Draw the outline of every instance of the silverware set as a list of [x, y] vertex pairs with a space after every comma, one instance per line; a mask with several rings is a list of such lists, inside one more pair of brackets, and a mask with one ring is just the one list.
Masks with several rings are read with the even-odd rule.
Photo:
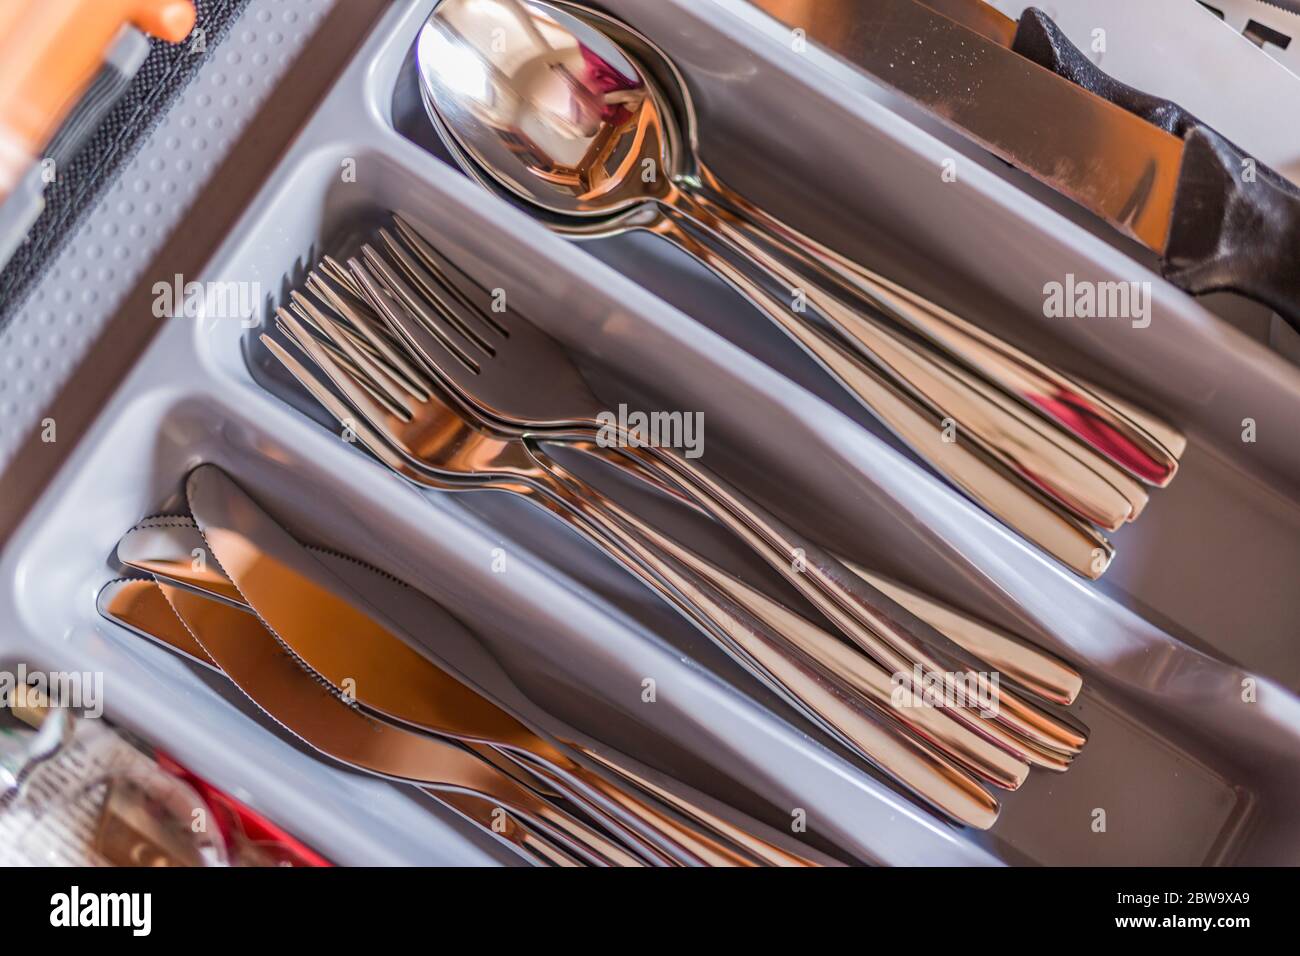
[[[563, 344], [493, 292], [504, 284], [455, 261], [412, 217], [397, 214], [321, 259], [282, 303], [259, 342], [308, 396], [388, 471], [428, 493], [506, 493], [541, 509], [615, 562], [828, 738], [942, 821], [983, 831], [999, 819], [999, 792], [1019, 789], [1032, 772], [1066, 772], [1089, 734], [1067, 711], [1082, 690], [1081, 674], [1048, 652], [826, 549], [717, 473], [611, 413]], [[592, 240], [638, 229], [661, 237], [711, 270], [802, 349], [909, 448], [986, 511], [1075, 573], [1096, 580], [1115, 555], [1106, 534], [1137, 518], [1176, 472], [1187, 441], [1173, 425], [1046, 363], [790, 226], [725, 184], [702, 160], [700, 125], [686, 80], [668, 55], [624, 22], [569, 0], [440, 0], [418, 35], [416, 64], [425, 110], [455, 162], [476, 182], [570, 240]], [[118, 560], [141, 576], [112, 581], [99, 595], [103, 616], [224, 676], [277, 723], [324, 755], [357, 770], [417, 785], [539, 866], [813, 866], [833, 861], [676, 783], [658, 784], [628, 758], [544, 731], [439, 658], [425, 638], [478, 640], [433, 600], [348, 556], [302, 545], [218, 467], [204, 464], [186, 479], [188, 514], [145, 519], [118, 542]], [[674, 537], [651, 516], [584, 476], [583, 455], [656, 492], [662, 507], [688, 511], [733, 538], [790, 586], [797, 599], [781, 598]]]
[[915, 452], [993, 515], [1080, 575], [1097, 579], [1113, 559], [1113, 547], [1104, 535], [1139, 517], [1153, 488], [1171, 481], [1187, 442], [1176, 429], [1113, 395], [1050, 367], [909, 290], [865, 268], [770, 215], [722, 183], [699, 157], [699, 128], [688, 87], [669, 56], [626, 24], [601, 12], [560, 0], [442, 0], [421, 31], [417, 52], [422, 94], [431, 119], [454, 159], [475, 180], [567, 237], [586, 240], [641, 229], [663, 237], [705, 265], [749, 300]]
[[[503, 491], [533, 502], [592, 542], [676, 609], [751, 673], [817, 725], [932, 809], [962, 824], [986, 829], [996, 818], [999, 804], [986, 787], [1016, 789], [1034, 766], [1062, 772], [1086, 742], [1086, 733], [1049, 707], [1071, 703], [1082, 684], [1077, 673], [1058, 660], [1010, 636], [967, 619], [863, 568], [851, 568], [694, 461], [628, 433], [614, 448], [597, 441], [594, 426], [601, 404], [561, 345], [515, 312], [491, 312], [489, 287], [464, 272], [403, 217], [397, 216], [344, 263], [327, 256], [276, 314], [286, 345], [268, 333], [260, 339], [285, 368], [353, 437], [393, 471], [419, 486], [440, 491]], [[561, 465], [547, 448], [556, 444], [578, 448], [665, 490], [728, 529], [795, 587], [820, 617], [790, 608], [670, 537]], [[989, 672], [1012, 683], [992, 686], [983, 705], [958, 693], [961, 675]], [[944, 689], [955, 702], [927, 700], [926, 687]]]
[[[220, 469], [206, 464], [190, 474], [185, 490], [192, 514], [146, 518], [119, 541], [118, 560], [149, 577], [118, 579], [103, 587], [98, 602], [103, 616], [225, 676], [272, 719], [321, 753], [359, 770], [418, 785], [483, 828], [512, 844], [533, 864], [563, 866], [724, 865], [817, 865], [824, 859], [815, 852], [784, 848], [757, 834], [758, 824], [742, 827], [667, 788], [654, 784], [615, 756], [543, 736], [399, 636], [413, 625], [444, 640], [464, 627], [435, 603], [350, 557], [302, 546]], [[384, 619], [394, 613], [408, 623], [394, 626]]]

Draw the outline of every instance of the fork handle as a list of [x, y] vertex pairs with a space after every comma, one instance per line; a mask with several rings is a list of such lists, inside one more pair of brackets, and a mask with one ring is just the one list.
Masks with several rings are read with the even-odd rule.
[[[983, 780], [1005, 789], [1016, 789], [1025, 781], [1029, 768], [1024, 761], [973, 732], [938, 708], [901, 703], [895, 699], [896, 686], [890, 674], [874, 661], [746, 583], [733, 576], [681, 544], [657, 532], [638, 517], [613, 502], [605, 502], [612, 514], [676, 561], [737, 603], [826, 673], [835, 675], [883, 717], [895, 722], [936, 747]], [[761, 651], [753, 651], [754, 656], [762, 660]]]
[[[856, 695], [839, 689], [838, 680], [806, 662], [784, 644], [783, 640], [705, 582], [685, 572], [618, 522], [605, 508], [603, 494], [573, 478], [573, 487], [557, 478], [537, 487], [550, 509], [685, 614], [745, 668], [808, 717], [925, 802], [958, 822], [981, 829], [993, 825], [999, 805], [970, 775], [925, 744], [867, 714]], [[540, 456], [545, 468], [560, 467]]]
[[[940, 634], [847, 569], [835, 557], [695, 463], [663, 448], [625, 448], [646, 467], [655, 468], [702, 492], [712, 514], [762, 556], [862, 649], [893, 673], [909, 672], [916, 663], [928, 672], [943, 673], [954, 669], [952, 656], [930, 651], [926, 646], [942, 648], [948, 643]], [[1063, 753], [1076, 753], [1086, 741], [1082, 734], [1031, 704], [1020, 700], [1010, 688], [997, 688], [998, 711], [993, 721], [971, 716], [965, 708], [948, 709], [982, 733], [993, 735], [1001, 745], [1035, 763], [1036, 747]], [[925, 635], [924, 645], [917, 635]]]
[[[1070, 706], [1082, 688], [1081, 674], [1058, 658], [1019, 637], [1001, 631], [928, 597], [923, 593], [883, 577], [862, 565], [841, 557], [845, 567], [937, 630], [967, 654], [993, 665], [995, 669], [1038, 696], [1061, 706]], [[621, 449], [601, 446], [589, 440], [571, 442], [574, 447], [615, 467], [626, 470], [640, 481], [705, 517], [710, 514], [670, 478], [646, 469], [639, 461], [625, 457]]]

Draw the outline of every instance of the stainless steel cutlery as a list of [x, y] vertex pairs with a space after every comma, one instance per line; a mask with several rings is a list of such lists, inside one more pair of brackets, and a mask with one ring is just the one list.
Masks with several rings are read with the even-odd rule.
[[[502, 490], [532, 500], [585, 536], [686, 616], [754, 675], [821, 727], [931, 807], [968, 826], [987, 827], [996, 819], [997, 802], [980, 784], [1015, 789], [1033, 767], [1063, 771], [1086, 741], [1086, 733], [1033, 699], [1068, 703], [1078, 693], [1078, 675], [1056, 660], [996, 631], [965, 620], [895, 584], [887, 597], [863, 568], [855, 572], [695, 463], [626, 434], [611, 448], [596, 442], [600, 404], [560, 345], [517, 314], [490, 312], [484, 289], [403, 218], [344, 262], [327, 257], [277, 313], [277, 324], [288, 345], [267, 334], [261, 340], [280, 363], [353, 437], [396, 473], [426, 488], [457, 491]], [[825, 619], [813, 622], [682, 545], [565, 468], [547, 451], [547, 443], [563, 443], [595, 453], [719, 521], [794, 586]], [[958, 677], [991, 660], [1011, 681], [990, 689], [991, 708], [967, 700], [948, 706], [925, 703], [924, 684], [956, 691]], [[930, 627], [929, 620], [943, 620], [956, 642]]]
[[533, 861], [572, 866], [578, 862], [631, 864], [634, 860], [612, 846], [612, 857], [599, 856], [597, 848], [608, 842], [575, 819], [563, 814], [499, 769], [444, 741], [378, 721], [349, 705], [315, 679], [276, 643], [254, 615], [175, 586], [150, 580], [113, 581], [100, 596], [101, 609], [105, 616], [222, 672], [277, 723], [324, 754], [359, 769], [427, 787], [443, 801], [490, 831], [519, 846]]
[[[561, 746], [544, 738], [426, 656], [416, 652], [382, 620], [400, 605], [422, 629], [442, 634], [462, 627], [434, 604], [375, 571], [365, 576], [374, 604], [338, 575], [357, 566], [353, 560], [302, 548], [216, 467], [203, 466], [190, 476], [186, 495], [198, 521], [179, 516], [145, 520], [121, 539], [117, 558], [130, 567], [150, 573], [190, 631], [188, 639], [165, 613], [160, 623], [142, 624], [161, 608], [147, 581], [114, 582], [100, 594], [103, 613], [205, 665], [217, 666], [272, 716], [324, 752], [364, 769], [441, 788], [465, 777], [474, 766], [409, 738], [427, 736], [452, 740], [491, 766], [471, 795], [495, 797], [527, 822], [518, 837], [537, 841], [539, 832], [569, 855], [599, 864], [809, 865], [809, 857], [777, 845], [669, 789], [627, 783], [645, 778], [614, 756], [572, 743]], [[229, 670], [208, 637], [215, 629], [233, 629], [249, 644], [257, 633], [316, 686], [317, 703], [296, 702], [285, 712], [275, 682], [291, 683], [283, 665], [267, 663], [270, 652], [261, 652], [259, 671], [282, 674], [250, 686]], [[610, 833], [615, 841], [594, 834], [529, 794], [540, 789], [566, 799]], [[366, 724], [334, 714], [331, 697], [349, 708], [359, 707], [387, 729], [378, 753], [361, 745]], [[413, 761], [423, 761], [428, 779], [412, 776]], [[575, 748], [589, 763], [576, 761], [564, 747]], [[209, 557], [196, 563], [195, 552]]]
[[[813, 666], [756, 615], [704, 579], [683, 573], [666, 557], [606, 516], [595, 527], [578, 520], [578, 514], [596, 512], [594, 500], [565, 495], [570, 509], [553, 500], [533, 497], [538, 486], [514, 480], [448, 482], [446, 473], [431, 474], [394, 447], [380, 412], [351, 390], [352, 405], [341, 403], [313, 373], [271, 339], [266, 343], [304, 387], [388, 467], [415, 483], [444, 490], [477, 490], [496, 487], [535, 500], [590, 539], [690, 619], [753, 674], [860, 755], [882, 769], [923, 800], [963, 823], [984, 827], [994, 822], [997, 804], [970, 777], [916, 740], [898, 737], [871, 716], [871, 702], [855, 694], [827, 692], [825, 684], [844, 686], [842, 680]], [[328, 363], [309, 338], [303, 338], [304, 351], [316, 361]], [[339, 380], [340, 389], [349, 392], [347, 381]], [[597, 527], [609, 529], [615, 536], [607, 537]]]
[[[736, 288], [812, 356], [899, 437], [985, 508], [1078, 573], [1097, 578], [1114, 553], [1099, 529], [1112, 530], [1137, 517], [1148, 500], [1142, 483], [1162, 485], [1172, 477], [1184, 442], [1174, 429], [1038, 362], [926, 300], [847, 259], [776, 219], [724, 186], [699, 158], [696, 117], [687, 86], [667, 55], [621, 21], [577, 4], [538, 0], [442, 1], [422, 30], [417, 53], [425, 105], [452, 154], [468, 174], [567, 236], [591, 238], [642, 228], [674, 242]], [[954, 422], [960, 434], [954, 442], [943, 437]], [[795, 302], [810, 304], [817, 319]]]
[[[821, 734], [821, 742], [948, 824], [986, 830], [999, 820], [999, 792], [1020, 789], [1034, 772], [1066, 772], [1087, 744], [1088, 730], [1071, 714], [1084, 680], [1067, 662], [919, 590], [838, 555], [710, 466], [617, 419], [567, 346], [493, 291], [503, 284], [412, 215], [360, 219], [293, 281], [249, 360], [278, 366], [300, 387], [280, 394], [298, 408], [303, 393], [387, 471], [427, 493], [501, 492], [540, 508], [617, 564], [741, 666], [738, 691], [753, 677]], [[674, 244], [735, 290], [942, 477], [1041, 551], [1084, 578], [1099, 578], [1116, 553], [1106, 535], [1139, 518], [1176, 473], [1188, 443], [1178, 429], [1142, 408], [1048, 364], [790, 225], [724, 183], [705, 161], [710, 146], [686, 80], [668, 53], [620, 19], [570, 0], [439, 0], [418, 34], [414, 72], [425, 111], [455, 163], [476, 182], [570, 240], [592, 240], [641, 229]], [[814, 866], [836, 861], [652, 770], [653, 762], [581, 741], [531, 704], [495, 661], [493, 683], [440, 658], [437, 646], [478, 646], [478, 637], [428, 598], [345, 555], [304, 545], [219, 467], [205, 463], [186, 476], [187, 515], [146, 518], [120, 538], [116, 559], [140, 577], [110, 582], [99, 595], [103, 616], [225, 677], [263, 712], [320, 753], [354, 769], [420, 787], [539, 866]], [[685, 541], [656, 518], [660, 507], [683, 521]], [[722, 531], [729, 540], [700, 546], [698, 535]], [[890, 0], [889, 10], [927, 5]]]

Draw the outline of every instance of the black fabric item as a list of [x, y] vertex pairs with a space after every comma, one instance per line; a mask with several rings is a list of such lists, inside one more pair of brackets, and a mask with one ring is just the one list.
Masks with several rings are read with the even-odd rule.
[[[214, 49], [249, 0], [194, 0], [197, 12], [196, 32], [185, 42], [174, 45], [151, 39], [152, 50], [124, 95], [45, 192], [46, 208], [0, 274], [0, 331], [4, 328], [95, 201], [139, 148], [179, 93]], [[201, 49], [193, 40], [202, 35]]]

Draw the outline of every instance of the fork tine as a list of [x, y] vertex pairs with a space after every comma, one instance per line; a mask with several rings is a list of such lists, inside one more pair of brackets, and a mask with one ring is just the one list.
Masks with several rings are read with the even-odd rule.
[[321, 277], [316, 277], [318, 290], [325, 295], [336, 312], [357, 329], [374, 350], [372, 356], [375, 360], [388, 363], [386, 370], [418, 401], [428, 401], [431, 384], [422, 371], [417, 368], [394, 346], [401, 343], [390, 341], [390, 333], [380, 318], [364, 304], [358, 307], [365, 309], [365, 314], [355, 309], [338, 294], [331, 284]]
[[[420, 312], [407, 307], [402, 298], [395, 294], [383, 295], [388, 291], [387, 282], [376, 277], [366, 265], [353, 259], [348, 262], [359, 284], [370, 293], [370, 300], [389, 327], [405, 341], [414, 354], [424, 361], [439, 379], [455, 378], [445, 372], [448, 355], [473, 374], [479, 374], [479, 364], [454, 341], [449, 338], [446, 331], [439, 323], [421, 321]], [[393, 281], [401, 283], [400, 279], [393, 275]]]
[[339, 324], [320, 313], [316, 315], [317, 321], [322, 323], [325, 334], [336, 345], [345, 352], [352, 361], [365, 372], [368, 379], [377, 385], [391, 403], [406, 410], [408, 419], [410, 415], [410, 407], [403, 397], [400, 383], [381, 362], [377, 362], [351, 341]]
[[317, 268], [308, 273], [304, 283], [307, 290], [314, 294], [319, 300], [333, 310], [341, 318], [346, 318], [337, 303], [343, 300], [343, 294], [337, 291], [336, 280], [326, 271], [322, 264], [318, 264]]
[[354, 279], [348, 275], [348, 284], [341, 283], [331, 270], [326, 269], [323, 260], [316, 269], [308, 273], [305, 284], [321, 301], [329, 306], [339, 316], [360, 327], [368, 322], [372, 331], [388, 339], [391, 345], [397, 344], [377, 316]]
[[365, 301], [364, 291], [360, 288], [344, 266], [331, 256], [325, 255], [320, 264], [320, 270], [347, 289], [361, 302]]
[[399, 214], [393, 212], [394, 223], [405, 244], [424, 264], [426, 268], [440, 279], [443, 285], [461, 300], [468, 309], [475, 311], [480, 319], [488, 324], [500, 334], [508, 337], [509, 331], [495, 319], [491, 310], [475, 303], [468, 294], [469, 289], [475, 289], [485, 300], [492, 297], [491, 291], [440, 252], [408, 221]]
[[[496, 351], [485, 336], [501, 335], [502, 331], [482, 314], [480, 310], [447, 280], [445, 273], [438, 269], [428, 270], [408, 248], [385, 229], [381, 229], [378, 234], [388, 254], [425, 296], [427, 300], [438, 308], [447, 319], [473, 336], [483, 349], [491, 354]], [[480, 335], [475, 328], [484, 330], [485, 335]]]
[[[332, 342], [337, 334], [345, 335], [352, 345], [366, 353], [371, 360], [382, 367], [390, 378], [397, 378], [395, 371], [387, 366], [381, 356], [371, 343], [358, 331], [345, 321], [334, 321], [311, 300], [295, 290], [291, 294], [290, 309], [298, 318], [318, 333], [320, 339]], [[419, 388], [407, 388], [417, 398], [423, 397], [415, 394]], [[377, 387], [382, 383], [375, 381]]]
[[[367, 423], [382, 434], [387, 435], [386, 419], [390, 413], [383, 403], [372, 400], [360, 383], [349, 375], [343, 367], [333, 359], [320, 343], [310, 336], [295, 318], [288, 316], [286, 321], [300, 346], [311, 360], [326, 376], [333, 385], [360, 414]], [[393, 416], [406, 423], [412, 420], [409, 412]]]
[[[328, 342], [318, 339], [317, 343], [327, 349], [336, 361], [349, 371], [358, 384], [362, 388], [378, 403], [387, 408], [386, 401], [379, 391], [366, 381], [363, 374], [351, 363], [343, 353], [337, 350]], [[294, 334], [282, 322], [276, 321], [276, 327], [284, 338], [299, 348], [306, 355], [306, 350], [298, 341]], [[389, 408], [390, 412], [399, 418], [402, 413], [400, 409]]]
[[381, 242], [386, 246], [387, 258], [376, 251], [370, 254], [371, 246], [362, 250], [373, 267], [376, 259], [382, 260], [391, 269], [394, 265], [403, 274], [415, 293], [420, 296], [420, 305], [438, 313], [444, 321], [453, 327], [466, 339], [488, 356], [495, 354], [495, 347], [475, 327], [491, 329], [476, 318], [472, 310], [464, 307], [438, 277], [425, 270], [406, 249], [399, 244], [386, 229], [378, 233]]
[[[324, 327], [327, 317], [317, 304], [298, 290], [291, 290], [290, 295], [290, 309], [300, 320], [305, 322], [322, 336], [326, 335]], [[348, 323], [337, 323], [340, 329], [350, 337], [356, 345], [368, 351], [372, 349], [371, 345], [362, 338], [359, 332]]]
[[295, 324], [291, 327], [287, 313], [281, 315], [284, 309], [277, 309], [277, 326], [280, 332], [306, 355], [311, 354], [306, 343], [302, 339], [302, 335], [310, 336], [314, 344], [327, 352], [331, 358], [349, 373], [358, 386], [366, 391], [374, 401], [388, 410], [390, 414], [400, 419], [409, 418], [409, 411], [403, 407], [391, 404], [377, 384], [370, 381], [364, 370], [358, 366], [341, 350], [328, 339], [313, 336], [303, 324]]
[[[402, 468], [401, 456], [383, 436], [383, 430], [368, 423], [363, 413], [357, 411], [335, 395], [330, 388], [270, 335], [262, 334], [259, 339], [293, 377], [343, 428], [351, 430], [362, 444], [384, 465], [400, 474], [411, 475]], [[308, 349], [300, 345], [304, 353], [311, 359], [311, 354]]]

